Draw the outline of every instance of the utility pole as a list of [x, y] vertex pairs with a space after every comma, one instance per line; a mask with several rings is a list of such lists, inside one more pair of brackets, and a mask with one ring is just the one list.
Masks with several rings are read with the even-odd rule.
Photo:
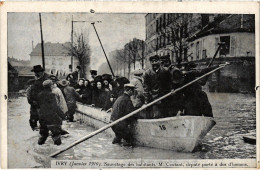
[[44, 44], [42, 30], [41, 14], [42, 13], [39, 13], [40, 25], [41, 40], [41, 44], [42, 54], [42, 61], [43, 69], [45, 69], [45, 64], [44, 51]]
[[104, 49], [98, 34], [97, 32], [94, 24], [96, 23], [94, 22], [90, 23], [92, 24], [95, 31], [98, 39], [99, 41], [105, 56], [108, 64], [113, 77], [115, 77], [114, 73], [111, 66], [107, 56]]
[[[73, 33], [74, 35], [73, 30], [73, 14], [72, 16], [72, 24], [71, 37], [71, 45], [73, 49]], [[73, 54], [71, 57], [71, 72], [73, 72]]]

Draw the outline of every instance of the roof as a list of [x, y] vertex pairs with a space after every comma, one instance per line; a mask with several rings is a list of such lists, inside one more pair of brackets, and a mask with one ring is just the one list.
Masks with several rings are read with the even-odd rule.
[[[68, 49], [70, 45], [70, 43], [69, 42], [63, 43], [54, 43], [46, 42], [48, 43], [44, 43], [44, 55], [47, 56], [61, 56], [68, 55], [69, 52]], [[41, 56], [42, 54], [41, 47], [41, 43], [38, 43], [30, 54], [30, 56]]]
[[32, 71], [31, 73], [32, 67], [24, 66], [15, 66], [14, 68], [18, 71], [18, 75], [21, 76], [34, 76], [34, 74]]
[[241, 15], [235, 14], [236, 15], [229, 14], [231, 15], [226, 15], [218, 17], [216, 20], [206, 26], [200, 31], [198, 32], [189, 39], [189, 41], [192, 41], [198, 38], [212, 34], [228, 33], [237, 32], [254, 32], [255, 30], [254, 19], [255, 21], [254, 15], [251, 15], [247, 14], [243, 15], [243, 27], [241, 27], [242, 22], [241, 19]]

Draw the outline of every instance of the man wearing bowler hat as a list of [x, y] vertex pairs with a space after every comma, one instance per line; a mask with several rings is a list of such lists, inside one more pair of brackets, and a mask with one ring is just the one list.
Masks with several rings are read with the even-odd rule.
[[91, 81], [93, 81], [97, 75], [97, 70], [90, 70], [91, 78], [90, 82]]
[[72, 73], [74, 81], [75, 82], [77, 82], [79, 80], [80, 76], [79, 74], [80, 74], [81, 67], [79, 66], [77, 66], [76, 69], [77, 70]]
[[48, 79], [49, 79], [50, 75], [44, 72], [44, 69], [40, 66], [42, 65], [35, 65], [31, 71], [34, 72], [35, 76], [35, 80], [33, 82], [32, 87], [33, 85], [33, 90], [30, 91], [30, 101], [31, 106], [30, 111], [30, 117], [29, 121], [30, 125], [33, 130], [37, 127], [37, 123], [39, 119], [38, 113], [39, 111], [39, 106], [37, 97], [39, 93], [43, 90], [43, 82]]
[[[160, 65], [159, 57], [160, 56], [156, 55], [155, 56], [151, 56], [149, 59], [152, 67], [145, 71], [143, 78], [144, 79], [143, 86], [144, 86], [144, 90], [145, 104], [149, 103], [158, 98], [170, 92], [171, 90], [171, 77], [170, 73], [168, 69]], [[147, 113], [147, 118], [157, 118], [166, 117], [164, 116], [168, 114], [166, 103], [167, 104], [167, 99], [164, 100], [155, 104], [150, 108], [148, 108]]]

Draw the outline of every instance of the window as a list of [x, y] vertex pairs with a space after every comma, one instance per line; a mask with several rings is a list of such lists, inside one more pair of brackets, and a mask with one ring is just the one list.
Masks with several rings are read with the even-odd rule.
[[207, 58], [207, 53], [206, 55], [207, 50], [205, 48], [202, 52], [202, 58]]
[[225, 46], [224, 44], [220, 50], [220, 56], [224, 56], [223, 55], [225, 56], [230, 54], [230, 36], [221, 36], [220, 38], [220, 42], [224, 42], [225, 44]]
[[196, 58], [198, 61], [200, 54], [200, 45], [199, 40], [196, 44]]
[[158, 32], [159, 25], [159, 21], [157, 19], [156, 21], [156, 32]]

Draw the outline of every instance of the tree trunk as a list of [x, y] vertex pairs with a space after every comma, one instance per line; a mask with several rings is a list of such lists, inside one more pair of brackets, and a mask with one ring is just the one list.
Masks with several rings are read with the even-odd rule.
[[128, 79], [130, 77], [131, 65], [131, 61], [129, 56], [128, 69]]

